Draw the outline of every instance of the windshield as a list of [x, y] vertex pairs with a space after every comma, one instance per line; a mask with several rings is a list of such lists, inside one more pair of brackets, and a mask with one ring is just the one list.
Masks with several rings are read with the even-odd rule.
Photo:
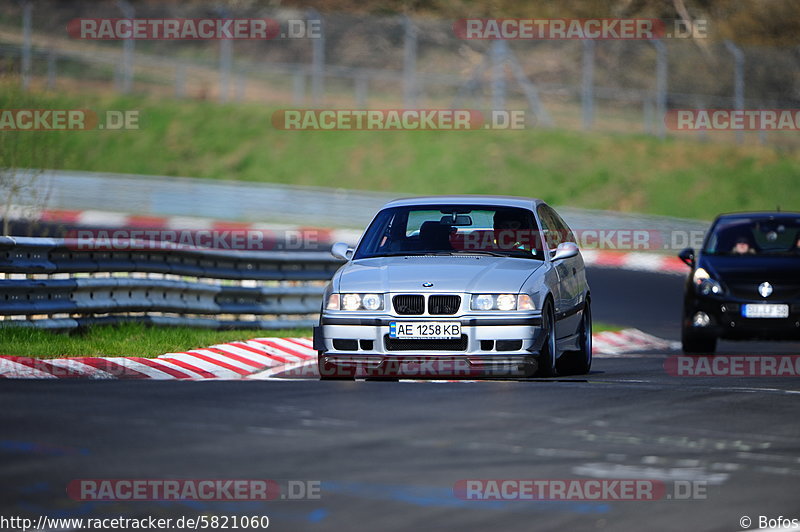
[[744, 257], [761, 255], [788, 256], [800, 256], [800, 218], [777, 219], [765, 217], [766, 218], [741, 218], [720, 221], [715, 227], [707, 242], [704, 252], [708, 254], [738, 256]]
[[449, 205], [445, 206], [419, 206], [390, 208], [380, 212], [367, 230], [355, 254], [354, 259], [397, 255], [460, 254], [483, 254], [543, 260], [544, 255], [540, 243], [539, 232], [532, 212], [526, 209], [497, 206]]

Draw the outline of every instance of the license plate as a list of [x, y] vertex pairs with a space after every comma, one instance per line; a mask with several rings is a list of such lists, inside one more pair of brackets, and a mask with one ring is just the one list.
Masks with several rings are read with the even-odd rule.
[[747, 304], [742, 307], [742, 315], [747, 318], [787, 318], [789, 315], [789, 306], [785, 304]]
[[461, 337], [461, 322], [440, 322], [432, 321], [430, 322], [390, 322], [389, 338], [400, 339], [457, 339]]

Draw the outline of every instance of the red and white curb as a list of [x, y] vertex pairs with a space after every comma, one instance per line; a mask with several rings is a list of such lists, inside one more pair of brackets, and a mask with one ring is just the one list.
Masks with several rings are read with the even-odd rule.
[[38, 220], [43, 221], [96, 228], [115, 229], [166, 230], [177, 231], [246, 231], [287, 234], [301, 242], [310, 241], [326, 244], [340, 241], [355, 243], [360, 237], [361, 231], [349, 229], [336, 229], [308, 226], [268, 223], [253, 223], [219, 220], [197, 217], [136, 215], [124, 213], [95, 210], [60, 210], [52, 209], [38, 211]]
[[284, 370], [290, 365], [316, 362], [316, 351], [312, 349], [311, 338], [257, 338], [248, 341], [234, 342], [177, 353], [168, 353], [155, 358], [131, 357], [90, 357], [47, 359], [20, 357], [0, 357], [0, 378], [25, 378], [40, 379], [63, 378], [113, 379], [154, 379], [163, 380], [186, 379], [242, 379], [263, 371], [278, 367]]
[[631, 353], [636, 353], [650, 351], [671, 351], [680, 349], [680, 342], [675, 342], [659, 338], [636, 329], [630, 328], [615, 332], [607, 331], [592, 334], [593, 350], [593, 358], [606, 358], [627, 357]]
[[[342, 241], [354, 245], [362, 235], [360, 231], [349, 229], [337, 229], [303, 226], [225, 221], [195, 217], [168, 217], [139, 215], [95, 210], [50, 210], [38, 211], [39, 219], [43, 221], [70, 224], [78, 226], [156, 230], [221, 231], [237, 230], [242, 231], [285, 232], [302, 241], [312, 241], [324, 244]], [[681, 275], [686, 275], [690, 269], [674, 255], [657, 253], [596, 250], [582, 250], [581, 253], [587, 266], [610, 268]]]
[[[187, 379], [269, 379], [283, 373], [303, 375], [310, 375], [309, 366], [316, 366], [316, 354], [310, 338], [257, 338], [245, 341], [228, 343], [177, 353], [168, 353], [155, 358], [131, 357], [87, 357], [48, 359], [6, 356], [0, 357], [0, 378], [23, 379], [84, 378], [93, 379], [147, 379], [164, 380]], [[629, 353], [658, 350], [675, 350], [680, 344], [658, 338], [635, 329], [626, 329], [618, 332], [603, 332], [593, 335], [593, 357], [598, 358], [625, 357]]]
[[643, 252], [620, 252], [614, 251], [580, 250], [586, 266], [606, 268], [613, 268], [687, 276], [689, 269], [677, 256]]

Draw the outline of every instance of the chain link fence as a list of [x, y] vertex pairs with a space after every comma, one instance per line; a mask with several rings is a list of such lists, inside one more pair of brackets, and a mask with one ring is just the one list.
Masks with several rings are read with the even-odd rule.
[[[213, 5], [199, 6], [115, 3], [25, 0], [0, 7], [0, 73], [18, 77], [24, 87], [58, 90], [71, 88], [101, 89], [205, 100], [255, 102], [274, 107], [391, 108], [422, 108], [527, 109], [530, 126], [693, 136], [705, 141], [710, 135], [701, 131], [675, 133], [666, 129], [664, 115], [670, 109], [692, 108], [757, 109], [795, 109], [800, 99], [800, 48], [744, 47], [711, 39], [613, 40], [526, 40], [510, 41], [462, 40], [454, 34], [453, 21], [395, 16], [369, 16], [284, 9], [221, 9]], [[70, 37], [67, 27], [71, 20], [85, 18], [269, 18], [280, 22], [283, 30], [290, 21], [318, 21], [320, 32], [316, 38], [279, 38], [268, 40], [82, 40]], [[714, 132], [714, 139], [794, 145], [796, 131], [760, 132]]]

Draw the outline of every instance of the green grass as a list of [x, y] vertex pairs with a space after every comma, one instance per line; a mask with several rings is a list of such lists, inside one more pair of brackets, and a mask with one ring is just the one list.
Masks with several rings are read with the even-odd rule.
[[0, 328], [0, 355], [20, 356], [42, 358], [76, 357], [85, 356], [135, 356], [151, 358], [170, 352], [178, 352], [227, 342], [246, 340], [258, 337], [311, 337], [311, 329], [279, 330], [252, 330], [218, 331], [178, 327], [161, 328], [149, 327], [139, 324], [125, 324], [119, 326], [95, 327], [80, 332], [62, 333], [26, 328]]
[[604, 332], [616, 332], [621, 330], [626, 327], [622, 327], [605, 323], [593, 322], [592, 327], [593, 334]]
[[[138, 324], [125, 324], [119, 326], [95, 327], [85, 331], [69, 333], [61, 333], [25, 328], [0, 328], [0, 356], [19, 356], [39, 358], [50, 358], [92, 356], [137, 356], [151, 358], [170, 352], [180, 352], [227, 342], [246, 340], [258, 337], [310, 337], [312, 333], [310, 329], [214, 331], [188, 328], [164, 328], [148, 327]], [[592, 327], [595, 333], [606, 331], [616, 331], [622, 328], [595, 322]]]
[[26, 160], [26, 153], [36, 153], [32, 145], [47, 142], [57, 156], [58, 166], [67, 169], [165, 175], [323, 186], [420, 194], [474, 193], [481, 194], [508, 194], [540, 197], [554, 204], [709, 219], [719, 212], [749, 209], [800, 209], [800, 151], [761, 146], [671, 138], [664, 140], [637, 134], [601, 134], [559, 130], [402, 132], [282, 131], [271, 126], [272, 109], [252, 104], [225, 104], [83, 94], [60, 95], [46, 94], [21, 95], [15, 90], [0, 91], [0, 108], [35, 106], [44, 108], [139, 109], [141, 129], [132, 131], [28, 132], [4, 132], [0, 139], [20, 153], [19, 166], [38, 162]]

